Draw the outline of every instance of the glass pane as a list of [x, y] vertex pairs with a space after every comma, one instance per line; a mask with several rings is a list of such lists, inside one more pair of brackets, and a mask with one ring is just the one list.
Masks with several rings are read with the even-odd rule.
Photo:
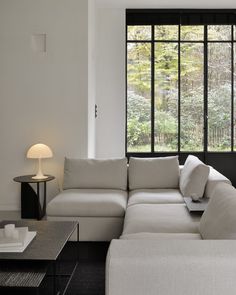
[[128, 37], [127, 35], [128, 40], [151, 40], [151, 26], [128, 26], [127, 30]]
[[208, 46], [208, 151], [231, 151], [231, 43], [209, 43]]
[[157, 25], [159, 26], [155, 26], [155, 40], [178, 40], [178, 26], [176, 25]]
[[192, 40], [197, 41], [203, 41], [204, 39], [204, 26], [181, 26], [181, 40], [192, 41]]
[[155, 46], [155, 151], [178, 151], [178, 80], [178, 43], [156, 43]]
[[209, 25], [208, 28], [208, 40], [231, 40], [231, 26], [229, 25]]
[[203, 151], [203, 140], [204, 104], [204, 89], [203, 85], [204, 79], [204, 62], [204, 55], [203, 44], [199, 43], [185, 43], [181, 45], [181, 113], [180, 126], [181, 130], [180, 137], [180, 141], [181, 151]]
[[128, 43], [127, 48], [127, 142], [128, 152], [151, 152], [151, 60], [151, 44], [147, 43]]

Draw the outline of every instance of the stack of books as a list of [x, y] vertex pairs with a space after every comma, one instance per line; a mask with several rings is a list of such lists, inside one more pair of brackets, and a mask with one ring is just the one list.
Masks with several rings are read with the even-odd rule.
[[0, 229], [0, 252], [23, 252], [33, 239], [36, 235], [36, 232], [32, 231], [28, 231], [28, 227], [20, 227], [10, 230], [13, 232], [6, 232], [6, 227], [2, 229]]

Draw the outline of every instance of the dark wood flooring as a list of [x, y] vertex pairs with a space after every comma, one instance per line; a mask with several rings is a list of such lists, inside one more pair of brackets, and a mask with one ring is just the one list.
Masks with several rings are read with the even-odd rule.
[[[77, 255], [78, 260], [78, 264], [72, 277], [69, 285], [65, 295], [105, 295], [105, 264], [106, 256], [109, 245], [109, 243], [103, 242], [68, 242], [65, 247], [60, 258], [60, 267], [59, 272], [62, 274], [67, 274], [71, 272], [75, 264], [74, 263]], [[50, 276], [52, 270], [49, 270], [48, 274], [47, 279], [45, 279], [38, 293], [31, 290], [14, 290], [10, 288], [6, 289], [0, 289], [0, 295], [30, 295], [34, 294], [41, 295], [47, 295], [52, 294], [52, 280]], [[61, 286], [65, 285], [66, 281], [62, 276], [59, 282]]]
[[[80, 242], [79, 245], [79, 262], [77, 268], [67, 291], [66, 295], [105, 295], [105, 264], [106, 256], [109, 245], [109, 243], [101, 242], [96, 242], [92, 243], [86, 242]], [[71, 249], [74, 245], [69, 242], [63, 254], [68, 257], [71, 252]]]

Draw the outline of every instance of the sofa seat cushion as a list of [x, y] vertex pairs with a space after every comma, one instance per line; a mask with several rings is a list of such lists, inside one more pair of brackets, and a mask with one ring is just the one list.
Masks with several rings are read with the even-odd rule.
[[47, 216], [67, 216], [90, 217], [123, 217], [125, 213], [127, 202], [127, 192], [122, 190], [96, 189], [69, 189], [63, 191], [50, 201], [47, 207]]
[[153, 233], [199, 233], [199, 216], [194, 215], [190, 215], [187, 209], [185, 204], [137, 204], [128, 207], [126, 211], [123, 234], [129, 234], [146, 232]]
[[236, 268], [236, 249], [235, 244], [231, 241], [213, 241], [191, 240], [178, 240], [174, 241], [158, 240], [113, 240], [110, 245], [107, 257], [106, 270], [106, 295], [209, 295], [234, 295], [236, 292], [236, 282], [235, 278]]
[[165, 239], [169, 240], [200, 240], [202, 239], [200, 234], [196, 233], [137, 233], [133, 234], [129, 234], [123, 235], [119, 238], [122, 239], [130, 240], [139, 239], [144, 239], [149, 240], [147, 239], [156, 240], [161, 240]]
[[141, 189], [137, 190], [134, 190], [129, 193], [128, 207], [129, 205], [140, 204], [159, 204], [180, 203], [184, 203], [183, 197], [179, 190], [179, 189]]
[[124, 217], [83, 217], [53, 216], [47, 216], [47, 220], [52, 221], [79, 221], [79, 233], [76, 229], [69, 239], [71, 241], [86, 241], [91, 242], [100, 241], [98, 242], [105, 241], [110, 241], [113, 239], [118, 239], [122, 233], [123, 227], [123, 223]]

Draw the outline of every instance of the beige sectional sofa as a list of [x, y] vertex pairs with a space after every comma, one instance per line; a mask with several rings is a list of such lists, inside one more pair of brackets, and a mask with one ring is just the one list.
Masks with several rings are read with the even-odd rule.
[[[79, 238], [76, 231], [71, 240], [90, 241], [111, 241], [112, 239], [119, 238], [121, 234], [130, 234], [129, 228], [126, 226], [123, 232], [123, 224], [125, 215], [128, 224], [129, 216], [134, 217], [138, 213], [138, 219], [145, 218], [146, 214], [139, 213], [139, 206], [129, 209], [131, 205], [144, 203], [147, 212], [150, 207], [150, 220], [153, 220], [153, 224], [157, 224], [155, 209], [167, 215], [166, 209], [174, 212], [176, 217], [181, 216], [185, 219], [185, 223], [191, 224], [192, 219], [187, 212], [184, 203], [182, 194], [179, 188], [179, 176], [180, 172], [183, 167], [178, 165], [178, 157], [171, 157], [155, 162], [155, 159], [130, 159], [130, 165], [127, 167], [127, 159], [105, 159], [101, 160], [91, 159], [73, 159], [65, 158], [63, 190], [54, 199], [50, 201], [47, 207], [47, 220], [79, 220], [80, 227]], [[228, 179], [211, 167], [205, 190], [205, 197], [210, 197], [215, 185], [219, 182], [226, 182], [231, 183]], [[165, 204], [174, 204], [166, 208]], [[161, 213], [158, 215], [161, 222]], [[128, 204], [128, 211], [126, 212], [127, 202]], [[132, 209], [135, 214], [130, 214]], [[171, 212], [172, 220], [175, 219]], [[164, 204], [161, 206], [155, 206], [158, 204]], [[146, 224], [144, 219], [143, 227]], [[162, 173], [166, 170], [166, 174]], [[181, 205], [176, 207], [177, 204]]]
[[[195, 157], [189, 156], [184, 166], [179, 166], [178, 157], [173, 157], [149, 159], [131, 158], [127, 167], [127, 159], [109, 159], [105, 160], [85, 159], [65, 159], [64, 190], [49, 203], [47, 209], [48, 220], [79, 220], [80, 228], [80, 236], [73, 238], [82, 241], [108, 241], [112, 240], [107, 257], [106, 276], [106, 295], [136, 294], [155, 295], [179, 295], [188, 294], [215, 295], [222, 294], [227, 295], [236, 293], [236, 282], [234, 275], [236, 268], [236, 241], [219, 241], [219, 239], [236, 239], [236, 231], [232, 230], [236, 224], [234, 216], [236, 209], [236, 192], [227, 178], [213, 168], [205, 165]], [[195, 198], [210, 198], [210, 202], [203, 216], [189, 213], [184, 201], [183, 196], [191, 196]]]
[[234, 295], [236, 292], [236, 282], [235, 278], [236, 268], [236, 241], [228, 240], [194, 240], [176, 239], [172, 240], [166, 239], [152, 240], [148, 239], [132, 240], [113, 240], [110, 245], [106, 267], [106, 295], [122, 295], [126, 294], [131, 295], [222, 295]]
[[[189, 157], [180, 175], [179, 182], [181, 187], [173, 189], [141, 189], [130, 192], [125, 218], [123, 232], [119, 240], [112, 241], [108, 252], [106, 266], [106, 295], [120, 295], [124, 294], [147, 295], [181, 295], [185, 294], [192, 295], [232, 295], [236, 293], [236, 282], [234, 274], [236, 269], [236, 190], [227, 179], [211, 167], [208, 172], [200, 161], [193, 157]], [[208, 206], [202, 217], [195, 214], [190, 214], [183, 200], [183, 196], [187, 193], [191, 195], [191, 192], [204, 195], [210, 199]], [[191, 161], [195, 162], [191, 173], [186, 168]], [[151, 186], [150, 180], [143, 186]], [[205, 178], [203, 175], [205, 168]]]
[[[182, 223], [185, 217], [181, 220], [182, 226], [177, 227], [174, 221], [176, 215], [174, 212], [174, 218], [167, 213], [166, 218], [161, 212], [163, 225], [155, 227], [155, 233], [152, 227], [148, 228], [146, 223], [144, 231], [137, 232], [137, 228], [142, 228], [138, 223], [143, 223], [143, 219], [135, 219], [136, 224], [135, 233], [127, 234], [123, 234], [120, 240], [112, 240], [107, 257], [106, 278], [106, 295], [134, 294], [139, 295], [143, 294], [148, 295], [180, 295], [184, 294], [193, 295], [232, 295], [236, 293], [236, 282], [235, 278], [236, 266], [236, 189], [227, 183], [218, 183], [210, 199], [208, 206], [203, 215], [199, 220], [189, 220], [190, 225], [187, 228], [186, 224]], [[126, 226], [130, 230], [129, 225], [125, 219], [124, 233], [127, 231]], [[157, 217], [154, 221], [159, 222], [160, 217]]]
[[[209, 173], [210, 168], [202, 163], [193, 156], [192, 161], [195, 161], [201, 171], [195, 171], [195, 179], [200, 177], [195, 183], [199, 183], [196, 188], [193, 180], [192, 183], [187, 177], [183, 178], [183, 174], [186, 174], [186, 167], [182, 168], [181, 176], [177, 157], [158, 158], [160, 159], [139, 159], [131, 158], [129, 167], [130, 191], [128, 203], [125, 216], [124, 228], [121, 238], [124, 239], [140, 238], [144, 233], [145, 238], [147, 234], [160, 237], [168, 236], [173, 233], [177, 239], [179, 233], [185, 240], [189, 233], [191, 238], [200, 238], [198, 228], [200, 216], [189, 214], [183, 198], [183, 194], [190, 196], [192, 191], [199, 193], [199, 199], [203, 196]], [[186, 161], [186, 166], [191, 163], [191, 158]]]
[[128, 199], [127, 184], [127, 159], [110, 159], [106, 160], [84, 159], [71, 159], [65, 158], [63, 191], [56, 196], [47, 206], [47, 220], [79, 220], [79, 238], [76, 231], [70, 239], [84, 241], [109, 241], [120, 236], [123, 228], [123, 222]]

